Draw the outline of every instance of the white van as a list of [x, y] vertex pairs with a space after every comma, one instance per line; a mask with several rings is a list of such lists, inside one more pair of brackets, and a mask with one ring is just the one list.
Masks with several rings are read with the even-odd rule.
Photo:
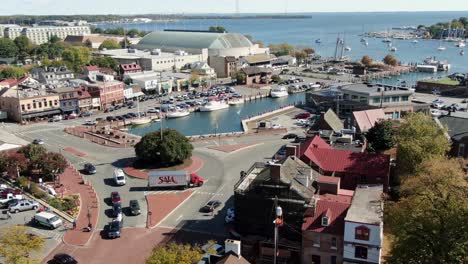
[[51, 229], [54, 229], [62, 225], [62, 221], [59, 217], [54, 214], [47, 212], [42, 212], [35, 214], [32, 220], [33, 224], [42, 225]]
[[122, 169], [115, 169], [114, 172], [114, 178], [116, 185], [122, 186], [126, 184], [126, 182], [125, 175]]

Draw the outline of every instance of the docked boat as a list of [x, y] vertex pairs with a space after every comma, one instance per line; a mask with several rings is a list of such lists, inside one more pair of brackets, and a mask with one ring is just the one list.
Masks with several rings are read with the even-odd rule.
[[190, 115], [190, 111], [186, 110], [177, 110], [179, 111], [170, 112], [169, 111], [166, 115], [167, 118], [177, 118], [184, 117]]
[[316, 38], [315, 43], [320, 44], [322, 43], [321, 39], [317, 39]]
[[146, 124], [151, 123], [152, 120], [150, 118], [144, 117], [140, 117], [138, 118], [137, 118], [131, 121], [131, 124], [134, 125], [142, 125]]
[[391, 47], [390, 50], [392, 52], [396, 52], [397, 50], [397, 48], [395, 47]]
[[415, 39], [415, 40], [412, 41], [413, 44], [415, 44], [419, 43], [419, 41]]
[[389, 38], [385, 38], [381, 41], [383, 42], [386, 43], [390, 43], [393, 41]]
[[456, 47], [463, 48], [466, 46], [464, 42], [461, 41], [456, 44], [455, 45]]
[[351, 51], [352, 50], [351, 47], [347, 46], [347, 48], [346, 46], [344, 50], [347, 51]]
[[224, 101], [225, 100], [219, 101], [212, 100], [212, 101], [207, 102], [207, 103], [199, 108], [199, 111], [204, 112], [210, 112], [225, 109], [229, 107], [229, 104]]
[[274, 98], [278, 98], [288, 96], [288, 91], [286, 87], [277, 87], [270, 90], [270, 96]]
[[243, 99], [239, 99], [237, 100], [231, 100], [229, 101], [229, 105], [236, 105], [243, 104], [244, 102], [244, 100]]
[[440, 51], [445, 51], [446, 49], [446, 47], [442, 46], [440, 46], [440, 48], [439, 46], [437, 50]]

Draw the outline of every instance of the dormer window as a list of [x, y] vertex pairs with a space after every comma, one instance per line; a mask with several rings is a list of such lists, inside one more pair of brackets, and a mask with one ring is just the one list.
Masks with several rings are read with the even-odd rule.
[[328, 226], [329, 224], [329, 220], [328, 216], [323, 216], [322, 219], [322, 226]]
[[369, 228], [368, 228], [364, 226], [358, 226], [360, 227], [356, 227], [355, 232], [355, 239], [360, 240], [369, 240], [369, 236], [370, 232]]

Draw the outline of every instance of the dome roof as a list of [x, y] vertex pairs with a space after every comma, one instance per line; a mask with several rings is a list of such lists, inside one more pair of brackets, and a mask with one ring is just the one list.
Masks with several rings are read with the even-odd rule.
[[145, 36], [141, 40], [136, 46], [140, 49], [172, 48], [189, 49], [218, 49], [241, 48], [246, 48], [254, 45], [243, 35], [236, 33], [216, 33], [208, 32], [186, 31], [155, 31]]

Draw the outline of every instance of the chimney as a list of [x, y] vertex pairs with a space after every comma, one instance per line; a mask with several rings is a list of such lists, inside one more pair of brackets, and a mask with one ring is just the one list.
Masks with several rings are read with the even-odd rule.
[[241, 242], [237, 240], [227, 239], [225, 241], [225, 253], [233, 252], [238, 258], [241, 258]]
[[286, 155], [287, 157], [292, 156], [296, 156], [298, 155], [296, 146], [292, 145], [287, 145], [286, 148]]
[[271, 164], [270, 167], [270, 176], [272, 180], [274, 183], [278, 183], [280, 182], [281, 172], [281, 164]]

